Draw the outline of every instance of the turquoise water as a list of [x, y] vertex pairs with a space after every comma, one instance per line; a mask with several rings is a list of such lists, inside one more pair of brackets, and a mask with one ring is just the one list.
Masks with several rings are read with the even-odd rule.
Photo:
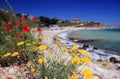
[[[73, 32], [69, 34], [69, 37], [72, 38], [78, 38], [80, 40], [87, 40], [87, 41], [83, 43], [86, 43], [93, 46], [101, 49], [106, 49], [104, 50], [110, 51], [110, 53], [119, 55], [120, 57], [120, 29], [97, 29], [93, 30], [89, 29], [90, 30], [82, 30]], [[89, 41], [89, 40], [93, 40], [94, 41]]]

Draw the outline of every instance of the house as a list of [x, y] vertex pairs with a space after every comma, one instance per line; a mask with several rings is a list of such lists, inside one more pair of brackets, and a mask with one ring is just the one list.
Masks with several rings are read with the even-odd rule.
[[80, 23], [80, 20], [76, 18], [72, 19], [69, 21], [72, 23]]

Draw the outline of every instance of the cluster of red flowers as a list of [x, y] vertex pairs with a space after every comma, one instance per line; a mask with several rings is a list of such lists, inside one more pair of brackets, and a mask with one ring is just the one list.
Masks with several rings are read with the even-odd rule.
[[[8, 28], [13, 26], [13, 22], [9, 21], [3, 28], [5, 30], [7, 30], [11, 33], [15, 32], [15, 29], [10, 29]], [[22, 31], [26, 33], [29, 32], [30, 32], [30, 26], [26, 24], [26, 25], [23, 26]], [[26, 20], [26, 18], [24, 17], [22, 17], [20, 18], [21, 22], [17, 22], [16, 25], [17, 27], [21, 27], [22, 26], [22, 22], [25, 22]], [[21, 34], [20, 32], [17, 36], [19, 37], [17, 38], [22, 38], [23, 36], [22, 32]], [[33, 22], [37, 22], [37, 18], [32, 18], [31, 21]], [[38, 32], [42, 31], [41, 30], [41, 28], [39, 27], [35, 30]]]

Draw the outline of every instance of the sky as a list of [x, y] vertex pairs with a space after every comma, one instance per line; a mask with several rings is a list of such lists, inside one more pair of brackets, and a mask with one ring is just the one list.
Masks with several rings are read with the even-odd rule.
[[[105, 25], [113, 25], [120, 24], [120, 0], [8, 0], [11, 5], [13, 8], [15, 13], [21, 13], [30, 14], [37, 17], [40, 16], [45, 16], [50, 18], [55, 17], [56, 17], [60, 19], [67, 20], [69, 20], [73, 18], [77, 18], [81, 20], [82, 21], [88, 21], [86, 20], [90, 21], [99, 22]], [[7, 8], [7, 6], [4, 1], [5, 0], [0, 0], [0, 7], [5, 8]]]

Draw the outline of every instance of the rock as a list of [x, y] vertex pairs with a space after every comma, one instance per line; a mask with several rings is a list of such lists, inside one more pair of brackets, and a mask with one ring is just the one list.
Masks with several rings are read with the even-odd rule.
[[16, 73], [15, 69], [11, 68], [9, 69], [9, 73], [13, 74]]
[[93, 50], [98, 50], [98, 48], [97, 47], [93, 47]]
[[116, 63], [117, 59], [115, 57], [111, 57], [110, 59], [109, 57], [109, 61], [113, 63]]
[[117, 67], [116, 70], [120, 70], [120, 67]]
[[89, 45], [88, 44], [84, 44], [83, 47], [83, 49], [87, 50], [85, 49], [89, 48]]

